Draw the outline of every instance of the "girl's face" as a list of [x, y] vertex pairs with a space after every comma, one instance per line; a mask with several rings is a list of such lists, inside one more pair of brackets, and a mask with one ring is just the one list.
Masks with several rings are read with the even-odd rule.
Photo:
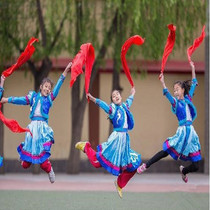
[[48, 82], [43, 83], [45, 84], [40, 85], [40, 91], [42, 96], [48, 96], [50, 94], [51, 90], [51, 84]]
[[180, 88], [182, 87], [178, 84], [175, 84], [174, 87], [174, 95], [178, 100], [183, 99], [184, 99], [184, 93], [185, 89], [184, 88]]
[[118, 93], [120, 92], [116, 90], [112, 92], [112, 100], [114, 104], [119, 105], [121, 104], [122, 98], [120, 93]]

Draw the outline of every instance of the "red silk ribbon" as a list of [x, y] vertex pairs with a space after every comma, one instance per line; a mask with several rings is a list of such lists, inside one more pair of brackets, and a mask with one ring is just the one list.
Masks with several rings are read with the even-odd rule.
[[169, 31], [170, 30], [167, 40], [164, 50], [164, 52], [162, 58], [161, 73], [165, 72], [164, 71], [165, 66], [167, 59], [169, 55], [172, 51], [174, 46], [175, 40], [175, 36], [176, 36], [175, 32], [176, 30], [176, 26], [172, 25], [174, 24], [169, 24], [168, 27]]
[[[10, 76], [13, 72], [30, 59], [33, 54], [35, 50], [35, 47], [33, 46], [34, 42], [38, 42], [38, 39], [32, 37], [29, 41], [23, 53], [21, 54], [16, 63], [9, 68], [4, 71], [3, 71], [2, 75], [3, 75], [6, 77]], [[3, 114], [1, 111], [1, 107], [2, 105], [0, 103], [0, 120], [13, 132], [19, 132], [17, 133], [26, 132], [30, 132], [31, 136], [32, 135], [31, 131], [27, 128], [22, 128], [16, 120], [12, 119], [7, 119]]]
[[31, 136], [32, 136], [32, 135], [31, 131], [27, 128], [22, 128], [17, 121], [13, 119], [9, 119], [5, 117], [1, 111], [1, 107], [2, 105], [0, 102], [0, 118], [3, 123], [13, 132], [19, 133], [24, 132], [30, 132]]
[[33, 46], [34, 42], [38, 42], [38, 39], [37, 39], [33, 37], [29, 40], [29, 41], [23, 53], [22, 52], [16, 63], [9, 68], [4, 71], [3, 71], [2, 75], [4, 75], [6, 77], [10, 76], [13, 72], [26, 62], [28, 61], [33, 54], [35, 50], [35, 47]]
[[126, 59], [125, 57], [127, 52], [131, 45], [135, 44], [136, 45], [142, 45], [144, 43], [144, 39], [140, 36], [139, 35], [135, 35], [131, 37], [127, 40], [126, 40], [121, 49], [121, 60], [123, 67], [123, 68], [128, 79], [132, 87], [134, 87], [134, 85], [130, 72], [129, 68], [127, 64]]
[[87, 43], [82, 45], [81, 44], [80, 50], [74, 58], [72, 62], [71, 70], [71, 74], [70, 87], [72, 87], [78, 76], [83, 73], [83, 72], [82, 68], [85, 63], [85, 90], [87, 94], [89, 90], [90, 79], [93, 65], [95, 58], [95, 54], [94, 49], [91, 43]]
[[191, 56], [192, 54], [196, 49], [197, 48], [199, 47], [205, 37], [205, 24], [202, 29], [202, 33], [201, 33], [200, 37], [196, 38], [193, 43], [193, 45], [188, 48], [187, 51], [188, 61], [191, 62]]

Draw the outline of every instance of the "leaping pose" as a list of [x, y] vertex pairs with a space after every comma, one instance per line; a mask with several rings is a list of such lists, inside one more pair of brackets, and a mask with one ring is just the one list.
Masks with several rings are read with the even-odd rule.
[[95, 103], [107, 113], [113, 125], [113, 131], [109, 137], [107, 141], [97, 146], [97, 151], [95, 151], [91, 148], [91, 144], [88, 142], [79, 142], [74, 146], [78, 149], [84, 152], [87, 156], [91, 164], [96, 168], [102, 167], [106, 169], [110, 173], [118, 177], [115, 183], [117, 191], [120, 197], [122, 197], [122, 188], [124, 188], [128, 182], [134, 175], [141, 162], [141, 158], [139, 154], [134, 151], [130, 148], [130, 138], [127, 131], [132, 129], [134, 125], [133, 115], [130, 111], [130, 107], [132, 104], [135, 92], [135, 88], [131, 88], [131, 95], [127, 99], [125, 103], [122, 103], [122, 98], [120, 93], [118, 90], [114, 90], [111, 95], [112, 103], [109, 105], [103, 101], [95, 98], [89, 93], [87, 95], [88, 98]]
[[198, 83], [196, 77], [195, 72], [195, 68], [193, 63], [191, 60], [190, 64], [192, 69], [192, 81], [178, 81], [174, 83], [174, 98], [170, 93], [165, 85], [163, 73], [159, 75], [161, 76], [159, 77], [163, 87], [163, 93], [168, 99], [172, 106], [172, 111], [176, 116], [179, 122], [179, 126], [174, 136], [168, 138], [163, 144], [163, 149], [155, 155], [149, 160], [141, 165], [136, 171], [140, 174], [146, 170], [153, 164], [163, 158], [169, 155], [176, 160], [179, 158], [185, 161], [191, 161], [191, 164], [189, 166], [185, 167], [181, 165], [180, 168], [181, 175], [184, 182], [187, 183], [188, 179], [187, 174], [191, 172], [196, 172], [199, 167], [199, 161], [201, 160], [200, 145], [199, 138], [192, 124], [197, 116], [196, 108], [192, 102], [192, 98], [194, 94], [195, 89]]
[[22, 167], [25, 169], [29, 168], [31, 164], [40, 164], [40, 166], [44, 171], [48, 173], [49, 179], [51, 183], [55, 183], [55, 175], [49, 159], [51, 155], [51, 147], [54, 142], [54, 134], [52, 128], [48, 125], [49, 111], [51, 107], [53, 102], [57, 96], [67, 74], [70, 71], [72, 63], [70, 62], [67, 66], [62, 74], [58, 80], [53, 90], [52, 91], [53, 84], [51, 80], [47, 78], [43, 79], [43, 80], [40, 86], [40, 90], [37, 94], [35, 91], [30, 91], [26, 96], [20, 97], [16, 97], [2, 98], [1, 103], [10, 103], [20, 105], [30, 105], [30, 116], [31, 122], [28, 126], [32, 134], [32, 136], [28, 131], [25, 136], [25, 141], [20, 144], [17, 148], [18, 154], [19, 152]]

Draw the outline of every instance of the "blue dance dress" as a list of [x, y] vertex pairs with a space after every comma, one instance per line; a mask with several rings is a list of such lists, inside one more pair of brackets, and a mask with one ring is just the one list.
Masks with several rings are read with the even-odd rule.
[[196, 79], [195, 78], [192, 80], [192, 84], [189, 93], [189, 95], [185, 95], [183, 100], [179, 100], [173, 97], [172, 96], [168, 90], [169, 89], [163, 89], [163, 93], [167, 98], [171, 104], [172, 106], [172, 111], [177, 117], [179, 124], [179, 126], [174, 136], [167, 138], [167, 139], [163, 144], [163, 150], [168, 152], [171, 156], [173, 158], [176, 160], [179, 158], [182, 160], [195, 162], [201, 160], [200, 145], [199, 138], [192, 124], [195, 119], [197, 115], [196, 109], [192, 102], [192, 98], [195, 90], [195, 88], [198, 84]]
[[116, 105], [112, 103], [108, 105], [100, 99], [96, 99], [96, 104], [104, 110], [108, 114], [113, 124], [113, 131], [109, 137], [107, 141], [97, 146], [97, 150], [96, 155], [97, 159], [100, 163], [106, 170], [112, 174], [117, 176], [125, 170], [129, 172], [135, 171], [139, 166], [141, 162], [141, 155], [136, 152], [130, 148], [130, 138], [127, 131], [132, 129], [134, 125], [134, 121], [133, 116], [129, 110], [133, 100], [133, 96], [130, 96], [125, 102], [120, 105]]
[[50, 157], [51, 153], [51, 147], [54, 142], [54, 136], [52, 128], [48, 125], [49, 111], [55, 98], [56, 98], [65, 78], [62, 74], [59, 79], [52, 92], [47, 96], [42, 96], [40, 92], [36, 93], [35, 91], [30, 91], [26, 96], [22, 97], [9, 97], [7, 102], [19, 105], [30, 105], [30, 116], [31, 122], [28, 126], [33, 136], [32, 137], [28, 131], [25, 136], [25, 141], [20, 144], [17, 148], [21, 160], [29, 162], [33, 164], [41, 164]]

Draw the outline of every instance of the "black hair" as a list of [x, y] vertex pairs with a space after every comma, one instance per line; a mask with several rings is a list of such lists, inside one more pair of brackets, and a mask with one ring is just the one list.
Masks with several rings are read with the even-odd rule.
[[40, 85], [42, 85], [47, 82], [48, 83], [50, 83], [51, 87], [52, 90], [54, 84], [51, 79], [47, 78], [44, 78], [41, 83]]
[[111, 93], [110, 100], [111, 98], [111, 102], [113, 102], [112, 99], [112, 93], [115, 91], [119, 92], [121, 96], [121, 91], [117, 89], [113, 89]]
[[[114, 91], [118, 91], [121, 95], [121, 91], [117, 89], [113, 89], [111, 93], [110, 100], [111, 98], [111, 102], [113, 102], [112, 99], [112, 94]], [[113, 123], [108, 114], [107, 119], [107, 121], [108, 119], [113, 126]]]
[[184, 95], [188, 95], [189, 93], [189, 92], [191, 85], [191, 80], [186, 80], [184, 81], [176, 81], [174, 84], [174, 85], [177, 84], [183, 89], [184, 89]]

